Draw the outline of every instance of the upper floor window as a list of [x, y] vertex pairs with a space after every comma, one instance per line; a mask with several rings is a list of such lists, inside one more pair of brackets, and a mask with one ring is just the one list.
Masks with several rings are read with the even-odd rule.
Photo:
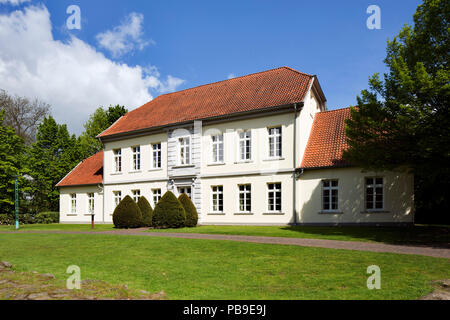
[[94, 198], [94, 193], [88, 193], [88, 210], [89, 214], [94, 214], [95, 205]]
[[138, 171], [136, 170], [140, 170], [141, 166], [141, 155], [140, 146], [135, 146], [137, 147], [132, 147], [133, 159], [133, 170]]
[[334, 211], [338, 210], [338, 180], [325, 180], [323, 181], [322, 182], [322, 210], [325, 211]]
[[157, 168], [161, 168], [162, 165], [161, 160], [161, 143], [157, 143], [152, 145], [152, 167], [156, 169]]
[[71, 194], [71, 212], [72, 214], [76, 214], [77, 199], [75, 198], [77, 198], [76, 194]]
[[191, 159], [190, 148], [191, 150], [190, 143], [190, 137], [181, 137], [183, 138], [179, 138], [179, 161], [180, 165], [187, 165], [191, 164]]
[[282, 128], [280, 127], [273, 127], [275, 128], [270, 128], [268, 129], [269, 137], [269, 157], [273, 158], [276, 157], [281, 157], [282, 155]]
[[212, 189], [212, 212], [223, 212], [223, 186], [213, 186]]
[[366, 184], [365, 182], [366, 187], [365, 202], [367, 210], [383, 210], [384, 206], [384, 183], [383, 178], [371, 177], [366, 179]]
[[239, 138], [240, 160], [251, 160], [251, 131], [245, 131], [239, 133]]
[[242, 212], [251, 212], [251, 185], [249, 184], [247, 185], [240, 185], [239, 188], [239, 211]]
[[224, 160], [224, 144], [223, 135], [216, 135], [212, 136], [212, 159], [213, 163], [222, 163]]
[[161, 198], [162, 197], [161, 190], [162, 189], [152, 189], [153, 199], [153, 208], [154, 208]]
[[281, 212], [281, 183], [269, 183], [268, 186], [268, 208], [269, 212]]
[[114, 151], [113, 149], [114, 157], [114, 171], [117, 172], [121, 172], [122, 170], [122, 162], [121, 153], [121, 149], [115, 149]]
[[121, 191], [115, 191], [113, 192], [114, 196], [114, 201], [115, 207], [117, 207], [121, 201], [122, 199], [122, 195]]
[[138, 202], [141, 195], [140, 192], [140, 190], [132, 190], [133, 199], [136, 203]]

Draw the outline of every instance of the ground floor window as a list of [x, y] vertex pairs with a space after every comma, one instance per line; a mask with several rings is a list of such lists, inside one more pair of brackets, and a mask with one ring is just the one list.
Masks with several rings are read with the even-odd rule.
[[383, 178], [375, 177], [366, 178], [366, 190], [365, 201], [367, 210], [383, 210], [384, 206], [384, 183]]
[[281, 183], [269, 183], [268, 186], [268, 208], [269, 212], [281, 212]]
[[338, 210], [338, 180], [325, 180], [323, 181], [322, 182], [322, 210], [325, 211], [334, 211]]
[[161, 193], [161, 189], [152, 189], [153, 201], [153, 208], [154, 208], [161, 198], [162, 197]]
[[137, 203], [139, 200], [141, 193], [140, 195], [140, 190], [132, 190], [133, 198], [133, 200]]
[[191, 199], [192, 199], [192, 194], [191, 187], [180, 187], [179, 186], [178, 191], [180, 195], [184, 193], [185, 194]]
[[113, 192], [114, 196], [114, 201], [115, 207], [117, 207], [121, 201], [122, 199], [122, 195], [121, 191], [115, 191]]
[[212, 189], [212, 212], [223, 212], [223, 186], [213, 186]]
[[95, 204], [94, 197], [94, 193], [88, 193], [88, 213], [90, 214], [94, 214]]
[[71, 212], [72, 214], [76, 214], [77, 199], [75, 198], [77, 198], [76, 194], [71, 194]]
[[252, 185], [249, 184], [245, 185], [239, 185], [239, 211], [242, 212], [251, 212], [251, 186]]

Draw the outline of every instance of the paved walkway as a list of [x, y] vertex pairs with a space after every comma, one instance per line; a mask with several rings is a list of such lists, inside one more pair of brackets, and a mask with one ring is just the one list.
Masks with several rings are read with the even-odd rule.
[[[132, 230], [96, 231], [89, 231], [85, 232], [79, 231], [26, 231], [20, 233], [45, 234], [98, 234], [119, 235], [178, 238], [189, 239], [197, 239], [220, 240], [257, 243], [301, 246], [306, 247], [315, 247], [337, 249], [376, 252], [387, 252], [391, 253], [419, 255], [450, 259], [450, 249], [440, 247], [426, 246], [398, 245], [378, 243], [349, 241], [328, 240], [320, 239], [312, 239], [277, 237], [253, 236], [231, 235], [206, 234], [184, 233], [146, 232], [147, 229], [134, 229]], [[0, 232], [0, 234], [10, 234], [15, 232]]]

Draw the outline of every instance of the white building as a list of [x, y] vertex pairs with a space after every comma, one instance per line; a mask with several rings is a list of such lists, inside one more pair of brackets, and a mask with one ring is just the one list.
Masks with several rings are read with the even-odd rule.
[[413, 176], [404, 173], [388, 172], [365, 172], [344, 162], [341, 154], [347, 146], [344, 133], [345, 119], [350, 118], [350, 108], [327, 111], [326, 100], [316, 76], [308, 75], [286, 67], [276, 69], [206, 85], [160, 96], [141, 107], [128, 113], [98, 136], [104, 146], [103, 151], [82, 162], [59, 183], [61, 223], [88, 223], [93, 212], [97, 223], [112, 223], [112, 214], [119, 201], [128, 194], [135, 199], [144, 195], [153, 206], [166, 191], [170, 190], [176, 194], [188, 193], [199, 211], [199, 224], [241, 224], [264, 225], [305, 224], [389, 224], [412, 223], [414, 218], [413, 187]]

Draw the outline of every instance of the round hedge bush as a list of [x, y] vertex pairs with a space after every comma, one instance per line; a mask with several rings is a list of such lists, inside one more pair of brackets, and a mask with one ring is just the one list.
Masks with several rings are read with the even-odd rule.
[[113, 216], [113, 222], [115, 227], [124, 229], [133, 228], [137, 228], [141, 227], [143, 223], [142, 214], [137, 204], [131, 197], [127, 195], [118, 205], [114, 211]]
[[138, 206], [142, 214], [142, 216], [143, 226], [148, 227], [152, 227], [153, 210], [150, 204], [144, 196], [141, 196], [138, 201]]
[[186, 216], [185, 226], [188, 227], [196, 227], [198, 222], [198, 213], [196, 209], [196, 208], [191, 200], [187, 195], [183, 193], [183, 194], [180, 195], [178, 199], [182, 205], [185, 210]]
[[155, 207], [153, 214], [153, 226], [159, 228], [179, 228], [184, 227], [185, 223], [186, 217], [185, 211], [182, 205], [176, 197], [171, 191], [167, 191], [160, 200]]

